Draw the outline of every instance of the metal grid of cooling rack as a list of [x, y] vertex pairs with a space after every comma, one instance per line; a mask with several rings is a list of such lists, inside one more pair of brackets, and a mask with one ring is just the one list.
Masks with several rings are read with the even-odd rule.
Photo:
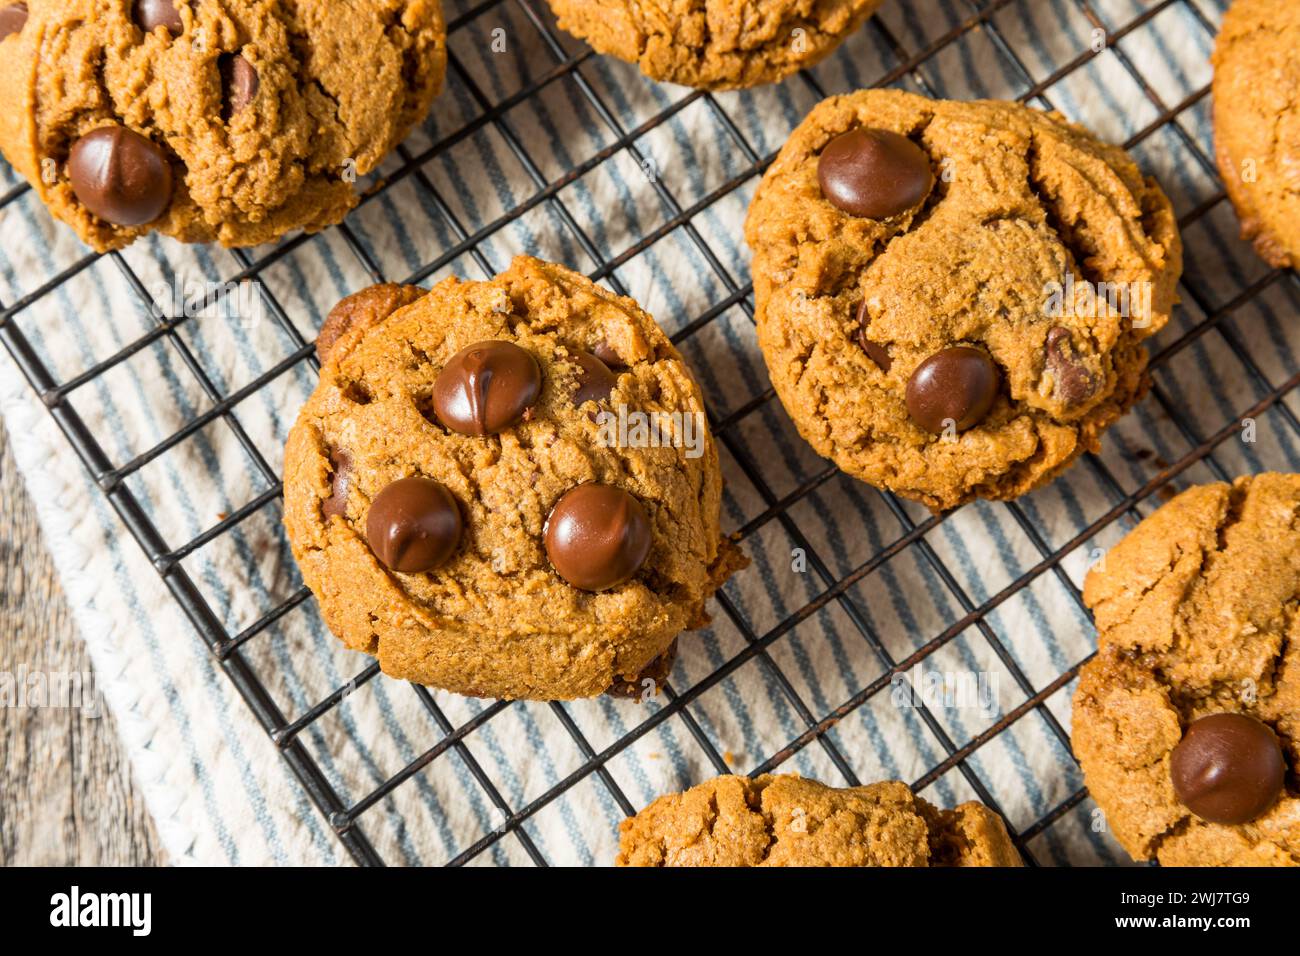
[[[737, 530], [742, 542], [769, 522], [779, 522], [825, 587], [819, 595], [761, 634], [754, 632], [731, 597], [720, 591], [716, 603], [745, 640], [743, 649], [690, 688], [665, 687], [666, 704], [598, 752], [561, 703], [549, 705], [583, 756], [582, 765], [524, 805], [511, 807], [464, 741], [511, 704], [499, 701], [455, 726], [424, 687], [411, 687], [443, 735], [438, 742], [354, 804], [346, 804], [299, 738], [304, 730], [381, 672], [374, 662], [293, 720], [288, 720], [240, 649], [311, 596], [304, 588], [236, 634], [228, 632], [181, 562], [278, 498], [279, 477], [239, 421], [235, 406], [295, 365], [316, 366], [315, 353], [264, 283], [258, 286], [268, 313], [297, 346], [290, 356], [234, 392], [222, 394], [177, 330], [187, 317], [161, 317], [145, 335], [69, 380], [57, 381], [12, 318], [100, 259], [90, 253], [0, 311], [0, 339], [98, 485], [324, 817], [358, 863], [385, 862], [357, 823], [366, 812], [445, 753], [456, 751], [504, 822], [455, 857], [453, 864], [467, 862], [501, 839], [516, 838], [534, 863], [547, 863], [522, 823], [576, 784], [594, 774], [625, 814], [635, 809], [605, 764], [664, 721], [680, 720], [720, 774], [731, 770], [687, 706], [752, 659], [767, 667], [805, 729], [751, 772], [768, 772], [814, 742], [850, 782], [859, 780], [827, 731], [971, 626], [982, 635], [1025, 696], [1024, 701], [960, 747], [923, 703], [918, 713], [947, 755], [911, 785], [918, 791], [955, 769], [983, 802], [997, 809], [999, 803], [967, 762], [973, 753], [1033, 711], [1068, 751], [1068, 735], [1046, 702], [1075, 678], [1082, 661], [1036, 688], [985, 617], [1043, 575], [1054, 575], [1082, 608], [1081, 594], [1062, 566], [1063, 558], [1117, 520], [1141, 517], [1136, 506], [1195, 464], [1204, 463], [1218, 479], [1229, 478], [1213, 452], [1239, 430], [1235, 419], [1211, 435], [1201, 435], [1157, 384], [1151, 395], [1190, 449], [1128, 494], [1101, 458], [1089, 455], [1078, 467], [1092, 469], [1117, 503], [1070, 539], [1054, 549], [1018, 503], [1003, 504], [1037, 552], [1038, 562], [977, 604], [926, 538], [947, 516], [914, 520], [899, 500], [877, 491], [899, 524], [899, 536], [845, 576], [834, 575], [791, 517], [789, 509], [838, 474], [830, 465], [781, 497], [772, 490], [736, 433], [737, 423], [774, 396], [771, 388], [711, 423], [715, 434], [763, 499], [764, 509]], [[691, 221], [702, 211], [761, 174], [775, 155], [760, 155], [712, 94], [690, 91], [635, 128], [626, 128], [578, 69], [593, 53], [568, 54], [539, 0], [483, 0], [448, 22], [450, 35], [505, 3], [515, 3], [553, 58], [553, 64], [519, 91], [494, 103], [453, 53], [448, 68], [482, 110], [473, 120], [418, 153], [399, 148], [400, 167], [366, 194], [364, 204], [408, 177], [426, 193], [459, 241], [400, 282], [417, 283], [467, 253], [488, 276], [492, 270], [478, 246], [513, 219], [546, 204], [597, 267], [590, 276], [628, 295], [615, 270], [670, 232], [681, 229], [728, 293], [681, 328], [673, 337], [678, 343], [735, 306], [752, 319], [751, 285], [731, 273]], [[644, 164], [636, 140], [700, 100], [747, 161], [747, 169], [685, 207], [662, 181], [652, 178], [652, 187], [667, 213], [667, 220], [618, 255], [605, 258], [561, 200], [561, 190], [621, 152]], [[1171, 7], [1182, 7], [1213, 33], [1201, 0], [1159, 0], [1119, 27], [1105, 23], [1094, 0], [1068, 0], [1105, 40], [1036, 81], [993, 19], [1014, 0], [959, 0], [966, 18], [921, 50], [907, 50], [879, 17], [869, 22], [899, 63], [874, 82], [883, 87], [907, 78], [924, 93], [933, 93], [921, 67], [968, 34], [981, 31], [1029, 86], [1020, 99], [1052, 107], [1047, 91], [1104, 51], [1114, 54], [1158, 114], [1124, 145], [1130, 149], [1165, 128], [1172, 131], [1209, 178], [1217, 175], [1210, 158], [1178, 120], [1208, 96], [1208, 85], [1176, 103], [1166, 103], [1119, 43]], [[125, 480], [183, 440], [218, 420], [228, 427], [272, 487], [188, 543], [170, 549]], [[115, 467], [67, 399], [70, 394], [157, 341], [171, 346], [213, 404], [178, 431], [124, 464]], [[881, 674], [827, 714], [814, 714], [767, 649], [782, 636], [832, 603], [839, 606], [879, 659]], [[948, 627], [905, 657], [894, 656], [847, 595], [850, 588], [908, 548], [915, 548], [963, 612]], [[469, 232], [420, 167], [485, 126], [498, 132], [536, 187], [532, 197], [476, 231]], [[607, 146], [549, 182], [508, 120], [508, 112], [562, 77], [573, 83], [614, 139]], [[1261, 396], [1252, 407], [1237, 409], [1237, 420], [1275, 410], [1299, 436], [1300, 423], [1282, 399], [1300, 384], [1300, 372], [1274, 386], [1224, 319], [1278, 281], [1300, 286], [1295, 273], [1272, 270], [1216, 308], [1185, 284], [1182, 292], [1204, 318], [1151, 357], [1155, 369], [1214, 328], [1221, 335]], [[1028, 862], [1037, 863], [1028, 843], [1086, 798], [1081, 788], [1012, 836]], [[254, 279], [309, 238], [304, 236], [285, 242], [259, 259], [237, 250], [240, 270], [230, 282]], [[390, 281], [346, 223], [334, 228], [373, 281]], [[110, 259], [147, 306], [152, 298], [125, 258], [113, 252]], [[1220, 188], [1179, 219], [1184, 229], [1226, 200]], [[814, 76], [806, 72], [789, 82], [805, 83], [818, 98], [826, 94]], [[0, 209], [26, 192], [25, 184], [0, 197]]]

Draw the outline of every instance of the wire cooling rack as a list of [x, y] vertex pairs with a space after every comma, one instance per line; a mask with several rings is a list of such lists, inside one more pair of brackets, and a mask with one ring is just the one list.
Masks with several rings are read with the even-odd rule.
[[[816, 752], [851, 784], [861, 782], [857, 762], [836, 733], [847, 717], [894, 692], [899, 681], [969, 634], [994, 655], [1019, 702], [973, 733], [960, 733], [923, 698], [915, 710], [943, 754], [910, 782], [918, 792], [955, 773], [973, 796], [1004, 813], [1006, 799], [975, 766], [978, 754], [1033, 716], [1066, 754], [1068, 694], [1090, 647], [1047, 667], [1025, 664], [1014, 635], [995, 623], [997, 611], [1050, 582], [1076, 620], [1087, 621], [1077, 583], [1099, 542], [1111, 542], [1181, 483], [1296, 463], [1291, 449], [1300, 432], [1291, 397], [1300, 376], [1254, 343], [1285, 339], [1285, 320], [1300, 312], [1296, 274], [1263, 268], [1232, 236], [1235, 228], [1205, 137], [1209, 70], [1179, 79], [1145, 61], [1151, 44], [1209, 43], [1222, 7], [1213, 0], [994, 0], [897, 0], [862, 29], [885, 66], [855, 85], [900, 85], [939, 97], [967, 94], [943, 67], [985, 49], [997, 58], [1002, 96], [1057, 109], [1060, 97], [1095, 96], [1099, 63], [1140, 93], [1145, 119], [1124, 143], [1149, 170], [1148, 151], [1185, 170], [1192, 185], [1171, 187], [1185, 236], [1213, 221], [1212, 236], [1230, 235], [1231, 252], [1192, 242], [1179, 315], [1151, 347], [1154, 388], [1133, 418], [1169, 440], [1123, 439], [1123, 422], [1100, 455], [1087, 455], [1058, 485], [1082, 474], [1103, 491], [1061, 521], [1043, 521], [1035, 497], [985, 506], [1018, 529], [1031, 558], [991, 588], [974, 587], [941, 532], [971, 508], [937, 516], [845, 478], [824, 461], [795, 480], [775, 480], [753, 451], [747, 431], [776, 400], [768, 385], [728, 409], [710, 415], [725, 461], [758, 495], [759, 507], [732, 526], [746, 549], [773, 528], [805, 561], [817, 594], [799, 606], [769, 617], [747, 613], [741, 589], [720, 591], [713, 613], [741, 637], [738, 648], [684, 686], [671, 683], [635, 725], [595, 742], [567, 704], [547, 705], [581, 755], [579, 763], [545, 790], [513, 802], [467, 740], [515, 704], [496, 702], [455, 721], [433, 692], [409, 685], [439, 733], [437, 741], [358, 799], [345, 798], [304, 740], [305, 733], [360, 687], [383, 677], [373, 663], [291, 717], [268, 688], [264, 661], [247, 652], [286, 616], [312, 601], [304, 587], [237, 630], [213, 607], [185, 561], [279, 501], [280, 477], [270, 463], [279, 459], [242, 425], [239, 405], [294, 369], [317, 370], [312, 345], [262, 276], [315, 238], [301, 235], [267, 250], [236, 251], [233, 284], [254, 280], [268, 316], [294, 344], [288, 355], [238, 389], [223, 392], [183, 333], [192, 316], [164, 315], [143, 335], [74, 375], [59, 379], [16, 318], [104, 257], [88, 254], [0, 310], [0, 340], [326, 821], [358, 863], [387, 862], [362, 826], [367, 813], [449, 753], [459, 756], [499, 822], [449, 860], [456, 865], [511, 839], [537, 865], [548, 862], [526, 824], [567, 792], [594, 778], [625, 815], [638, 809], [609, 767], [618, 756], [666, 722], [677, 721], [720, 774], [735, 763], [691, 706], [754, 661], [779, 688], [797, 731], [745, 772], [773, 771], [800, 754]], [[775, 153], [756, 145], [737, 116], [738, 96], [668, 88], [667, 104], [630, 126], [588, 72], [598, 58], [557, 30], [542, 0], [487, 0], [449, 10], [449, 83], [474, 107], [464, 122], [421, 145], [407, 144], [366, 190], [360, 211], [330, 232], [372, 281], [423, 282], [453, 264], [470, 263], [487, 276], [495, 271], [484, 246], [507, 225], [543, 207], [592, 264], [591, 278], [630, 295], [621, 268], [673, 233], [706, 263], [722, 293], [699, 314], [675, 317], [671, 337], [681, 345], [733, 311], [752, 321], [752, 287], [698, 224], [703, 213], [753, 187]], [[137, 497], [129, 479], [158, 458], [213, 424], [227, 428], [266, 481], [266, 489], [195, 537], [172, 545]], [[171, 348], [210, 403], [177, 432], [116, 464], [81, 418], [71, 396], [159, 342]], [[503, 141], [536, 191], [486, 222], [470, 224], [427, 169], [484, 130]], [[565, 200], [569, 187], [606, 165], [629, 158], [643, 171], [663, 220], [624, 249], [606, 252]], [[874, 666], [837, 705], [813, 704], [776, 644], [813, 618], [832, 611], [861, 639]], [[453, 240], [408, 275], [393, 274], [353, 228], [354, 219], [404, 183], [437, 210]], [[860, 588], [904, 554], [924, 568], [956, 610], [941, 628], [900, 646], [870, 620]], [[697, 195], [683, 199], [642, 143], [687, 110], [705, 111], [743, 168]], [[532, 156], [519, 129], [520, 109], [559, 83], [573, 91], [604, 128], [605, 146], [564, 168]], [[891, 516], [897, 527], [880, 547], [838, 555], [807, 531], [799, 511], [833, 488]], [[1049, 861], [1042, 837], [1064, 819], [1085, 830], [1096, 820], [1076, 772], [1066, 794], [1032, 816], [1006, 813], [1016, 845], [1030, 864]], [[497, 96], [466, 61], [463, 45], [489, 43], [500, 35], [529, 47], [532, 75], [516, 89]], [[1029, 7], [1050, 8], [1082, 38], [1057, 62], [1029, 32]], [[783, 84], [808, 103], [852, 86], [833, 67], [817, 67]], [[1244, 422], [1257, 423], [1286, 454], [1261, 457], [1240, 441]], [[107, 256], [147, 308], [156, 299], [125, 254]], [[6, 207], [29, 191], [22, 184], [0, 198]]]

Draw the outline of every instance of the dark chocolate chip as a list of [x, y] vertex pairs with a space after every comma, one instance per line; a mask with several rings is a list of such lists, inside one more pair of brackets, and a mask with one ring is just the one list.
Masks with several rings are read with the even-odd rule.
[[624, 368], [628, 366], [618, 353], [607, 341], [602, 340], [591, 347], [591, 353], [601, 360], [609, 369]]
[[223, 54], [219, 60], [223, 91], [223, 120], [228, 121], [251, 103], [259, 89], [260, 83], [258, 72], [242, 54]]
[[370, 507], [366, 528], [367, 541], [376, 557], [391, 570], [404, 573], [417, 573], [432, 570], [446, 562], [457, 548], [463, 531], [460, 509], [451, 492], [441, 483], [423, 477], [409, 477], [392, 482], [376, 496]]
[[906, 387], [906, 405], [910, 416], [921, 427], [935, 434], [944, 433], [948, 422], [954, 423], [957, 432], [969, 429], [984, 419], [992, 408], [1000, 387], [1001, 376], [996, 365], [988, 354], [982, 350], [965, 346], [946, 348], [924, 360], [912, 374]]
[[1253, 717], [1234, 713], [1219, 713], [1200, 718], [1191, 724], [1171, 754], [1170, 769], [1172, 783], [1177, 799], [1197, 816], [1210, 822], [1233, 825], [1249, 822], [1269, 809], [1282, 791], [1286, 769], [1284, 757], [1277, 737], [1269, 727]]
[[617, 377], [604, 362], [592, 353], [576, 352], [571, 356], [579, 368], [577, 379], [577, 387], [572, 396], [573, 405], [580, 406], [587, 402], [603, 402], [608, 398], [617, 382]]
[[596, 483], [584, 483], [564, 494], [554, 506], [546, 521], [543, 534], [545, 550], [552, 565], [560, 576], [571, 585], [584, 590], [601, 591], [615, 587], [631, 579], [646, 560], [651, 546], [650, 522], [642, 505], [631, 494], [617, 487]]
[[933, 186], [933, 176], [928, 155], [907, 137], [888, 130], [859, 127], [838, 136], [823, 149], [818, 161], [818, 179], [823, 196], [836, 207], [854, 216], [875, 219], [889, 218], [919, 205]]
[[330, 459], [332, 470], [330, 496], [322, 500], [321, 507], [322, 514], [326, 517], [346, 517], [348, 497], [353, 474], [353, 462], [350, 455], [345, 451], [338, 449], [330, 453]]
[[1062, 327], [1053, 327], [1047, 335], [1045, 351], [1045, 366], [1054, 378], [1054, 394], [1065, 406], [1076, 406], [1088, 400], [1096, 392], [1096, 380], [1086, 367], [1079, 361], [1070, 332]]
[[461, 434], [479, 436], [498, 433], [516, 424], [539, 398], [541, 384], [540, 368], [532, 355], [512, 343], [503, 341], [483, 341], [470, 346], [453, 356], [436, 379], [432, 395], [436, 417], [446, 428]]
[[167, 208], [172, 196], [173, 180], [171, 167], [162, 149], [144, 136], [119, 125], [97, 128], [78, 139], [71, 148], [68, 164], [69, 179], [79, 201], [98, 217], [116, 225], [137, 226], [153, 221]]
[[183, 23], [173, 0], [137, 0], [134, 9], [134, 19], [138, 26], [147, 33], [152, 32], [159, 27], [163, 27], [173, 36], [179, 36], [183, 31]]
[[20, 32], [28, 19], [28, 8], [26, 3], [14, 3], [0, 9], [0, 41], [13, 34]]
[[633, 678], [620, 677], [605, 691], [608, 696], [627, 699], [641, 699], [645, 691], [651, 689], [645, 682], [652, 681], [656, 696], [667, 681], [675, 663], [678, 649], [678, 642], [675, 638], [666, 650], [654, 658]]
[[867, 327], [869, 323], [869, 317], [866, 298], [860, 303], [857, 313], [857, 321], [858, 325], [857, 340], [870, 359], [880, 368], [882, 372], [888, 373], [892, 365], [892, 359], [885, 347], [867, 338]]

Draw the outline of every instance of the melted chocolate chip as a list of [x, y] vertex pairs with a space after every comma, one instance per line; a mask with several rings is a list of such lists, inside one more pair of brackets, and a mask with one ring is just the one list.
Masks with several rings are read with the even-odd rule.
[[591, 347], [591, 353], [603, 362], [610, 369], [624, 368], [628, 366], [615, 349], [606, 341], [602, 340]]
[[432, 396], [436, 417], [446, 428], [461, 434], [479, 436], [498, 433], [516, 424], [539, 398], [541, 384], [540, 368], [532, 355], [514, 344], [503, 341], [485, 341], [472, 345], [453, 356], [436, 379]]
[[1220, 713], [1200, 718], [1189, 726], [1170, 757], [1171, 781], [1178, 800], [1200, 818], [1215, 823], [1234, 825], [1249, 822], [1269, 809], [1282, 791], [1286, 770], [1285, 762], [1278, 739], [1270, 728], [1255, 718], [1243, 714]]
[[554, 569], [568, 583], [583, 590], [603, 591], [624, 583], [633, 577], [645, 561], [651, 546], [650, 522], [642, 505], [629, 493], [616, 487], [592, 482], [579, 485], [563, 495], [552, 509], [546, 521], [543, 534], [545, 550]]
[[389, 484], [373, 499], [367, 519], [366, 537], [373, 553], [390, 570], [405, 573], [417, 573], [433, 570], [447, 561], [455, 551], [462, 535], [463, 525], [459, 506], [449, 490], [438, 482], [423, 477], [408, 477]]
[[907, 137], [888, 130], [859, 127], [838, 136], [823, 149], [818, 161], [818, 179], [823, 196], [836, 207], [853, 216], [875, 219], [889, 218], [920, 205], [934, 183], [928, 155]]
[[136, 226], [153, 221], [167, 208], [172, 196], [173, 180], [171, 167], [161, 148], [145, 137], [120, 125], [97, 128], [78, 139], [69, 151], [68, 174], [73, 190], [80, 202], [95, 215], [115, 225]]
[[147, 33], [152, 32], [159, 27], [163, 27], [173, 36], [179, 36], [183, 31], [183, 23], [173, 0], [137, 0], [134, 9], [134, 19], [138, 26]]
[[969, 429], [984, 419], [992, 408], [1000, 387], [1001, 376], [996, 365], [985, 351], [965, 346], [946, 348], [929, 357], [918, 366], [908, 381], [905, 397], [909, 415], [921, 427], [935, 434], [943, 433], [948, 422], [954, 423], [957, 431]]
[[251, 63], [240, 54], [225, 54], [220, 57], [219, 64], [223, 89], [223, 120], [228, 121], [252, 102], [260, 86], [260, 81], [258, 73]]
[[592, 353], [576, 352], [572, 356], [573, 360], [579, 367], [577, 379], [577, 387], [572, 396], [573, 405], [580, 406], [587, 402], [602, 402], [607, 400], [617, 382], [617, 377], [604, 362]]
[[1062, 327], [1053, 327], [1047, 335], [1045, 351], [1045, 366], [1054, 378], [1054, 394], [1065, 406], [1076, 406], [1088, 400], [1096, 392], [1096, 381], [1089, 371], [1078, 359], [1069, 330]]
[[28, 19], [28, 8], [26, 3], [13, 3], [0, 9], [0, 41], [13, 34], [20, 32]]
[[348, 497], [353, 474], [353, 462], [351, 456], [340, 448], [330, 453], [330, 460], [332, 469], [331, 482], [331, 495], [321, 501], [321, 512], [326, 517], [346, 517]]
[[892, 359], [885, 347], [867, 338], [867, 328], [869, 321], [867, 302], [865, 298], [860, 304], [857, 313], [857, 321], [858, 325], [857, 340], [870, 359], [880, 368], [882, 372], [888, 373], [892, 366]]

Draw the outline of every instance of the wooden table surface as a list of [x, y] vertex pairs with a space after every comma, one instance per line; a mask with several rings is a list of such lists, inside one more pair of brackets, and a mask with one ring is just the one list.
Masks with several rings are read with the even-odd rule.
[[[101, 704], [95, 717], [83, 709], [0, 705], [0, 865], [150, 865], [164, 862], [161, 846], [140, 794], [134, 783], [112, 719]], [[38, 672], [84, 673], [92, 669], [42, 541], [32, 506], [15, 467], [4, 429], [0, 424], [0, 671], [17, 676]]]

